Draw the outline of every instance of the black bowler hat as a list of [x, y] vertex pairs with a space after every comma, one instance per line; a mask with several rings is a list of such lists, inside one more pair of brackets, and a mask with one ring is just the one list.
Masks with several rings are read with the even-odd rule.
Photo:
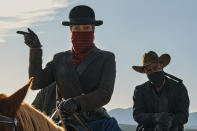
[[103, 21], [99, 20], [95, 20], [95, 14], [93, 10], [94, 9], [92, 9], [89, 7], [84, 5], [81, 5], [77, 6], [71, 9], [69, 16], [69, 20], [71, 21], [63, 21], [62, 24], [66, 26], [75, 25], [90, 25], [88, 24], [98, 26], [103, 24]]

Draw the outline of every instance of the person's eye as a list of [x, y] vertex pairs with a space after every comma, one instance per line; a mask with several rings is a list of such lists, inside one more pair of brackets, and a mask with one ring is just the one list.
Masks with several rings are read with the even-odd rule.
[[146, 73], [151, 74], [153, 72], [150, 70]]
[[79, 27], [73, 27], [74, 30], [79, 30]]
[[90, 29], [90, 27], [84, 27], [85, 31], [86, 30]]
[[152, 71], [150, 70], [146, 70], [146, 71], [149, 75]]

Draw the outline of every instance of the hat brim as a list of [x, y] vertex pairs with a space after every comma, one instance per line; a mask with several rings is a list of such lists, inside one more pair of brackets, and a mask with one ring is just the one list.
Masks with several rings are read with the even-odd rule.
[[77, 25], [92, 25], [99, 26], [103, 24], [103, 21], [99, 20], [92, 22], [74, 22], [64, 21], [63, 20], [62, 25], [66, 26]]
[[137, 72], [141, 73], [145, 73], [144, 66], [132, 66], [133, 70], [135, 70]]
[[[170, 63], [171, 59], [170, 55], [168, 54], [165, 54], [161, 55], [158, 59], [158, 61], [161, 65], [162, 63], [163, 69], [165, 67]], [[132, 66], [132, 68], [136, 71], [140, 73], [145, 73], [145, 66]]]

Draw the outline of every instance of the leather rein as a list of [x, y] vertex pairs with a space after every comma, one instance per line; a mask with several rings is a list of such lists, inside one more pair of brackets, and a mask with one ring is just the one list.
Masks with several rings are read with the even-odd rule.
[[15, 117], [14, 119], [6, 116], [0, 115], [0, 123], [4, 123], [11, 124], [13, 130], [11, 131], [16, 131], [17, 121], [17, 120]]

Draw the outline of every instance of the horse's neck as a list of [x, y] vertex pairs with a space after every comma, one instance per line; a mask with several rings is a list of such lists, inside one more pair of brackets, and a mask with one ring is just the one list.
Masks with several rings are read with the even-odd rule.
[[31, 106], [27, 104], [23, 103], [20, 108], [17, 114], [17, 118], [19, 122], [19, 125], [17, 127], [17, 131], [45, 131], [43, 130], [50, 131], [64, 131], [64, 129], [63, 128], [58, 126], [51, 120], [45, 115]]

